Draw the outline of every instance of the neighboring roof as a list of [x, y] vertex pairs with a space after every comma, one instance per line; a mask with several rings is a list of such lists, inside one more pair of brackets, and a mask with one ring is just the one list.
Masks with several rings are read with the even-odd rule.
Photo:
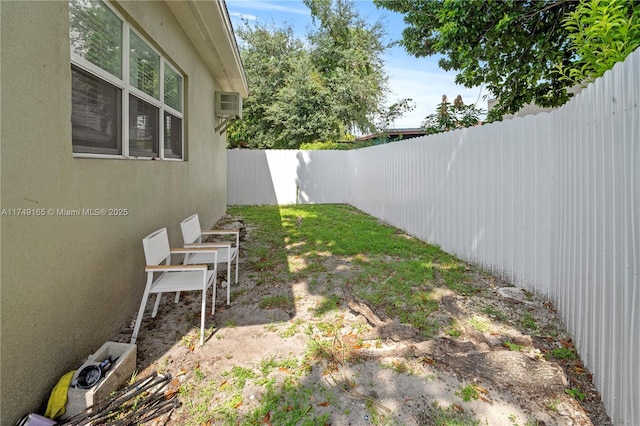
[[379, 137], [386, 136], [392, 139], [398, 139], [400, 136], [405, 137], [414, 137], [426, 135], [427, 133], [426, 131], [420, 128], [398, 128], [396, 129], [385, 129], [383, 132], [361, 136], [355, 139], [357, 141], [361, 141], [379, 138]]
[[175, 16], [199, 53], [214, 77], [221, 86], [220, 91], [239, 92], [244, 99], [248, 96], [249, 90], [246, 76], [228, 12], [224, 0], [214, 0], [200, 1], [192, 0], [176, 1], [166, 0], [166, 4]]

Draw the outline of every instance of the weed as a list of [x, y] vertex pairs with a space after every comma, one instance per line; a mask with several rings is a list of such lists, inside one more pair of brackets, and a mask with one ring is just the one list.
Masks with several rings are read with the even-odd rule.
[[319, 317], [323, 315], [328, 312], [332, 311], [337, 310], [340, 302], [340, 298], [336, 295], [330, 295], [332, 296], [325, 297], [320, 305], [314, 309], [314, 316]]
[[193, 346], [195, 339], [196, 338], [192, 335], [184, 335], [181, 340], [182, 345], [189, 349], [190, 348]]
[[233, 377], [239, 387], [243, 388], [247, 380], [256, 377], [255, 373], [251, 369], [235, 366], [230, 370], [230, 376]]
[[275, 332], [279, 329], [278, 328], [274, 323], [270, 323], [270, 324], [264, 326], [264, 329], [269, 332]]
[[501, 311], [491, 306], [486, 306], [482, 308], [482, 312], [490, 317], [502, 322], [506, 322], [507, 318], [505, 314]]
[[462, 387], [457, 391], [453, 393], [464, 401], [468, 402], [472, 400], [477, 400], [479, 397], [479, 393], [477, 389], [471, 384]]
[[199, 367], [196, 367], [194, 370], [194, 374], [197, 380], [200, 381], [204, 380], [205, 376], [205, 375]]
[[278, 366], [278, 363], [276, 359], [276, 355], [275, 354], [259, 362], [259, 369], [262, 373], [262, 374], [266, 376], [267, 375], [274, 369]]
[[[530, 416], [529, 416], [524, 426], [538, 426], [539, 424], [540, 423]], [[518, 417], [514, 414], [509, 414], [509, 419], [513, 425], [514, 426], [519, 426], [518, 421]]]
[[[159, 374], [163, 374], [166, 372], [169, 362], [169, 357], [164, 357], [161, 362], [158, 363], [157, 372]], [[132, 376], [130, 384], [134, 382], [135, 380], [135, 376]], [[134, 372], [134, 375], [138, 373]]]
[[[127, 381], [127, 385], [130, 385], [136, 382], [137, 377], [138, 373], [138, 370], [134, 370], [134, 371], [131, 376], [128, 382]], [[166, 357], [165, 360], [166, 361], [168, 361]], [[159, 372], [158, 372], [158, 374], [163, 374]]]
[[561, 401], [558, 399], [554, 399], [552, 402], [547, 405], [547, 408], [550, 410], [558, 412], [558, 406], [559, 405]]
[[413, 371], [410, 366], [406, 363], [402, 361], [393, 360], [390, 364], [381, 364], [382, 367], [385, 368], [389, 369], [393, 371], [398, 374], [413, 374]]
[[538, 329], [538, 326], [536, 321], [534, 317], [528, 312], [524, 312], [521, 317], [520, 319], [520, 323], [523, 328], [527, 330], [531, 330], [533, 331]]
[[448, 328], [445, 333], [450, 336], [455, 338], [459, 338], [461, 335], [462, 334], [460, 330], [455, 328]]
[[504, 346], [509, 349], [509, 350], [518, 352], [522, 350], [524, 347], [523, 345], [517, 344], [510, 341], [507, 341], [503, 342], [503, 346]]
[[527, 419], [527, 421], [525, 424], [525, 426], [539, 426], [540, 424], [538, 421], [533, 418], [534, 417], [529, 416]]
[[575, 387], [574, 387], [570, 389], [565, 389], [565, 393], [566, 393], [576, 399], [581, 400], [579, 401], [584, 401], [585, 397], [585, 395], [579, 388]]
[[358, 351], [361, 340], [353, 334], [339, 335], [339, 328], [335, 325], [330, 325], [331, 328], [326, 328], [324, 338], [317, 336], [312, 336], [308, 342], [306, 354], [307, 358], [316, 359], [325, 359], [331, 363], [343, 365], [347, 362], [357, 362], [359, 359]]
[[288, 338], [293, 336], [298, 333], [299, 329], [299, 326], [303, 324], [302, 320], [298, 319], [292, 323], [283, 331], [277, 334], [281, 337], [284, 338]]
[[362, 334], [366, 332], [370, 329], [370, 327], [367, 323], [361, 322], [362, 323], [357, 323], [352, 326], [352, 331], [357, 334]]
[[479, 331], [485, 333], [489, 332], [490, 328], [489, 323], [487, 320], [477, 317], [474, 317], [469, 320], [469, 324], [474, 328]]
[[545, 330], [546, 335], [552, 338], [558, 338], [558, 337], [560, 334], [560, 332], [556, 327], [552, 326], [548, 326]]
[[236, 299], [241, 296], [246, 294], [249, 291], [246, 289], [242, 289], [238, 290], [235, 290], [231, 292], [231, 299], [235, 300]]
[[327, 359], [331, 358], [331, 345], [329, 341], [316, 339], [312, 338], [307, 345], [306, 356], [312, 359]]
[[560, 347], [555, 349], [551, 350], [551, 355], [556, 358], [562, 360], [573, 360], [577, 359], [577, 355], [573, 348]]
[[480, 422], [474, 419], [472, 415], [463, 411], [455, 404], [448, 407], [441, 407], [437, 401], [432, 404], [430, 408], [419, 414], [418, 423], [422, 425], [447, 426], [479, 426]]
[[179, 393], [183, 402], [183, 408], [188, 414], [191, 424], [201, 424], [209, 421], [213, 418], [217, 417], [212, 408], [211, 401], [215, 400], [217, 395], [218, 387], [217, 383], [213, 381], [203, 381], [196, 386], [192, 385], [179, 388]]
[[293, 300], [290, 296], [282, 295], [277, 295], [273, 296], [267, 296], [262, 299], [259, 303], [259, 307], [262, 309], [277, 309], [275, 308], [283, 309], [292, 308], [294, 305]]
[[313, 407], [310, 402], [312, 395], [316, 394], [318, 390], [299, 385], [290, 380], [286, 380], [280, 385], [273, 383], [267, 384], [265, 393], [262, 398], [260, 406], [249, 413], [243, 424], [261, 424], [265, 423], [277, 425], [296, 425], [307, 426], [327, 424], [329, 418], [329, 414], [317, 415], [313, 412]]

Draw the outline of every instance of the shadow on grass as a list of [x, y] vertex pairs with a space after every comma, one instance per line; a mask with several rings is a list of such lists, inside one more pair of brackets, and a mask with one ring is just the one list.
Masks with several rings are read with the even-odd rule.
[[[412, 425], [433, 424], [511, 424], [531, 421], [527, 409], [493, 389], [491, 405], [476, 397], [468, 402], [462, 398], [472, 385], [434, 368], [434, 360], [424, 356], [404, 356], [396, 343], [372, 336], [372, 328], [363, 317], [349, 309], [346, 289], [369, 306], [381, 317], [412, 326], [418, 332], [405, 346], [419, 345], [437, 336], [458, 337], [468, 329], [458, 327], [450, 316], [443, 314], [441, 298], [444, 291], [459, 297], [471, 297], [485, 290], [478, 283], [480, 272], [452, 256], [345, 205], [230, 207], [227, 219], [244, 224], [246, 237], [241, 243], [240, 285], [232, 287], [232, 305], [227, 308], [219, 297], [215, 318], [208, 320], [209, 336], [203, 347], [197, 346], [199, 299], [186, 297], [176, 306], [167, 299], [155, 320], [145, 322], [138, 343], [138, 367], [143, 376], [151, 370], [179, 375], [181, 408], [172, 414], [168, 425], [228, 424], [259, 425], [392, 424]], [[500, 312], [495, 309], [484, 309], [493, 316]], [[370, 356], [377, 350], [388, 356]]]

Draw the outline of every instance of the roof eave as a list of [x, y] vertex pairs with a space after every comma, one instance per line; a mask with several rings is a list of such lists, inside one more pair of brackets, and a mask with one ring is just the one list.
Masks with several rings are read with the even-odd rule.
[[174, 1], [167, 0], [166, 3], [180, 24], [223, 91], [232, 92], [239, 92], [242, 97], [246, 98], [249, 92], [248, 83], [227, 9], [224, 0], [194, 1], [196, 0]]

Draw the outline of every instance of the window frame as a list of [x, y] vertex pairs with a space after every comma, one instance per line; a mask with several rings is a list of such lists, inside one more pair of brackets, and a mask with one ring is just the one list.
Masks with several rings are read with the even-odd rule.
[[[122, 65], [122, 79], [104, 70], [73, 51], [70, 44], [70, 66], [74, 66], [90, 76], [101, 80], [112, 85], [121, 91], [121, 101], [119, 122], [120, 126], [121, 148], [121, 154], [78, 152], [73, 151], [73, 141], [72, 146], [73, 156], [80, 158], [127, 159], [148, 160], [185, 161], [185, 116], [184, 112], [186, 103], [185, 94], [185, 75], [142, 34], [106, 0], [101, 0], [102, 4], [115, 14], [122, 23], [122, 45], [120, 50]], [[158, 138], [157, 142], [158, 152], [151, 156], [137, 155], [130, 155], [130, 144], [129, 96], [134, 96], [140, 101], [144, 102], [158, 109]], [[144, 42], [152, 52], [159, 56], [159, 98], [157, 99], [130, 84], [130, 47], [130, 36], [132, 32]], [[181, 123], [180, 136], [181, 145], [180, 150], [180, 158], [172, 157], [165, 157], [165, 112], [179, 119]], [[180, 77], [180, 88], [182, 112], [164, 103], [164, 96], [165, 82], [165, 70], [167, 66]]]

